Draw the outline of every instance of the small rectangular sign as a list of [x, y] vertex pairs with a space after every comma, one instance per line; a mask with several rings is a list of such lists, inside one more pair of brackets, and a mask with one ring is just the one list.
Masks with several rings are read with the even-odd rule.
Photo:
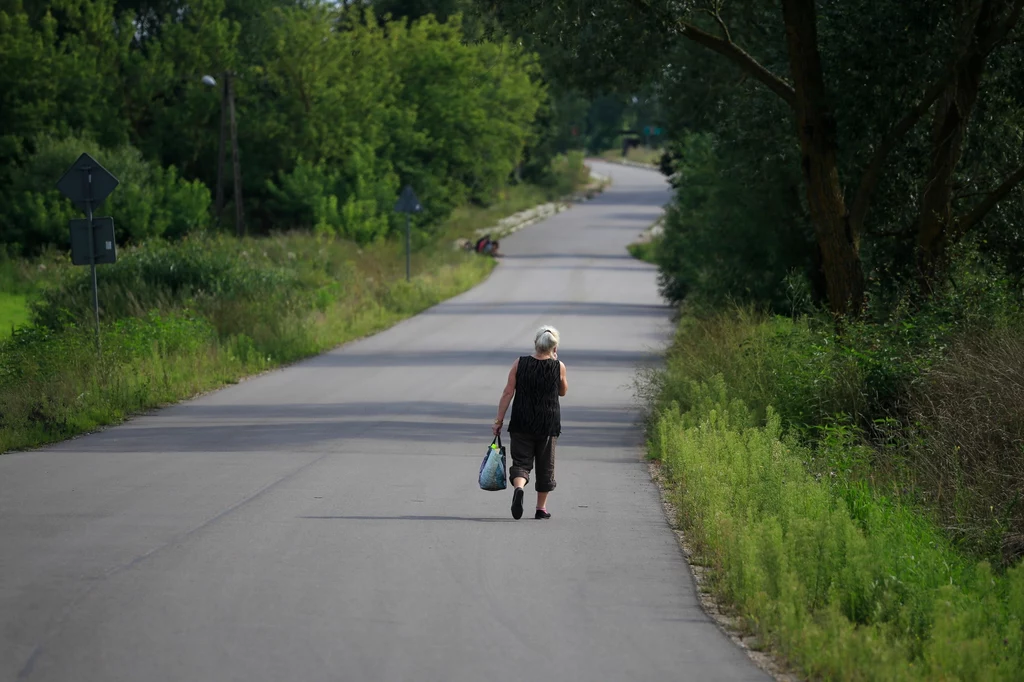
[[90, 257], [90, 236], [92, 240], [96, 264], [111, 264], [116, 262], [116, 247], [113, 218], [109, 217], [93, 218], [91, 229], [87, 219], [74, 219], [70, 221], [71, 253], [73, 265], [88, 265], [93, 262]]

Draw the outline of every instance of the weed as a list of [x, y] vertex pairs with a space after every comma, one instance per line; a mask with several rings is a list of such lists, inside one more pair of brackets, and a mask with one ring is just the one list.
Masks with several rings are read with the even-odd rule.
[[[816, 453], [785, 438], [781, 417], [769, 407], [761, 420], [739, 399], [730, 398], [722, 376], [689, 386], [690, 407], [684, 410], [674, 401], [661, 407], [651, 429], [650, 451], [664, 466], [684, 528], [713, 573], [713, 586], [719, 595], [738, 607], [749, 627], [808, 676], [842, 680], [1016, 679], [1024, 665], [1024, 564], [998, 577], [986, 562], [972, 563], [959, 554], [926, 518], [884, 496], [865, 483], [836, 471], [837, 476], [814, 476], [805, 465]], [[833, 425], [822, 440], [822, 449], [847, 450], [851, 436], [845, 426]]]

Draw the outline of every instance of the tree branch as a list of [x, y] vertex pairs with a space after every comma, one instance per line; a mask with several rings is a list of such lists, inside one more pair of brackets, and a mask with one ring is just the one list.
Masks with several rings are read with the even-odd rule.
[[951, 67], [927, 89], [920, 101], [886, 134], [876, 148], [874, 153], [861, 178], [850, 212], [850, 221], [855, 231], [860, 231], [864, 223], [872, 195], [880, 180], [888, 156], [898, 143], [921, 119], [945, 90], [955, 75], [955, 67]]
[[1011, 191], [1024, 180], [1024, 163], [1012, 173], [994, 190], [972, 210], [957, 221], [957, 229], [958, 235], [964, 234], [983, 220], [987, 213], [991, 211], [999, 202], [1008, 196]]
[[726, 24], [720, 14], [720, 6], [717, 2], [715, 9], [711, 9], [703, 8], [702, 11], [712, 17], [720, 27], [722, 31], [724, 39], [728, 42], [732, 42], [731, 35]]
[[1024, 0], [1015, 0], [1008, 13], [1005, 19], [997, 24], [986, 38], [982, 45], [982, 49], [987, 53], [989, 53], [1002, 42], [1003, 42], [1019, 21], [1024, 10]]
[[684, 37], [725, 57], [758, 80], [770, 90], [776, 94], [791, 107], [795, 107], [795, 92], [792, 85], [773, 73], [728, 38], [721, 38], [705, 31], [686, 21], [660, 13], [644, 0], [630, 0], [632, 5], [643, 12], [652, 15], [667, 26], [676, 28]]
[[880, 180], [887, 157], [898, 143], [923, 117], [955, 78], [957, 71], [961, 64], [978, 52], [987, 55], [1011, 32], [1018, 22], [1024, 9], [1024, 0], [1015, 0], [1004, 21], [997, 24], [987, 36], [972, 50], [963, 55], [950, 66], [947, 71], [928, 88], [917, 105], [908, 112], [881, 140], [863, 174], [850, 211], [850, 221], [853, 229], [859, 231], [864, 224], [872, 195]]

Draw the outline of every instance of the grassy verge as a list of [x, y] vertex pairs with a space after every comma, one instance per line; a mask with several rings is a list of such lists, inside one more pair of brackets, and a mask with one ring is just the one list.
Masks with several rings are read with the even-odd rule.
[[103, 309], [102, 353], [97, 355], [90, 315], [88, 269], [71, 267], [64, 256], [49, 255], [45, 263], [31, 264], [5, 259], [0, 274], [8, 273], [6, 288], [19, 290], [0, 299], [11, 302], [12, 319], [24, 320], [26, 291], [35, 324], [21, 327], [0, 344], [0, 452], [35, 447], [118, 422], [135, 413], [184, 399], [255, 373], [306, 357], [380, 330], [474, 286], [488, 275], [495, 261], [452, 248], [450, 237], [463, 237], [506, 216], [551, 199], [584, 178], [567, 159], [568, 181], [558, 171], [552, 187], [514, 186], [493, 205], [460, 208], [436, 234], [433, 245], [421, 245], [412, 256], [412, 282], [404, 281], [404, 246], [396, 240], [363, 247], [342, 240], [298, 233], [240, 240], [216, 235], [194, 235], [176, 244], [158, 242], [122, 250], [117, 264], [100, 268], [100, 292]]
[[640, 241], [630, 244], [627, 248], [632, 257], [651, 264], [657, 264], [656, 257], [658, 249], [658, 244], [657, 239], [648, 241]]
[[21, 294], [0, 293], [0, 339], [10, 336], [14, 328], [26, 324], [29, 320], [29, 314], [26, 296]]
[[[645, 395], [651, 401], [649, 452], [661, 465], [670, 498], [679, 511], [679, 522], [697, 553], [694, 561], [706, 566], [713, 591], [764, 644], [806, 677], [842, 680], [1013, 680], [1024, 670], [1024, 564], [994, 565], [958, 547], [910, 487], [895, 462], [884, 462], [850, 424], [827, 418], [856, 400], [853, 378], [859, 357], [829, 348], [811, 324], [778, 318], [769, 319], [741, 311], [705, 320], [683, 319], [664, 371], [651, 377]], [[804, 424], [818, 424], [815, 438], [806, 438]]]
[[198, 237], [178, 246], [154, 245], [126, 252], [118, 264], [104, 270], [101, 283], [106, 318], [102, 326], [102, 354], [97, 357], [92, 327], [85, 319], [67, 314], [69, 302], [88, 299], [86, 282], [74, 273], [43, 295], [35, 312], [50, 325], [22, 328], [0, 346], [0, 452], [37, 446], [120, 421], [134, 413], [186, 398], [261, 371], [314, 354], [387, 327], [475, 285], [490, 273], [493, 261], [470, 254], [445, 251], [417, 255], [413, 281], [405, 283], [402, 251], [389, 243], [361, 251], [348, 243], [298, 234], [258, 240]]

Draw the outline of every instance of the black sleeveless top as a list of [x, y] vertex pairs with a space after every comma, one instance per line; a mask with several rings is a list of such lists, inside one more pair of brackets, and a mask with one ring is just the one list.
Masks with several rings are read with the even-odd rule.
[[511, 433], [519, 433], [542, 436], [559, 436], [561, 430], [559, 397], [558, 392], [560, 384], [560, 362], [554, 359], [538, 360], [530, 356], [522, 356], [519, 360], [516, 376], [516, 386], [508, 430]]

